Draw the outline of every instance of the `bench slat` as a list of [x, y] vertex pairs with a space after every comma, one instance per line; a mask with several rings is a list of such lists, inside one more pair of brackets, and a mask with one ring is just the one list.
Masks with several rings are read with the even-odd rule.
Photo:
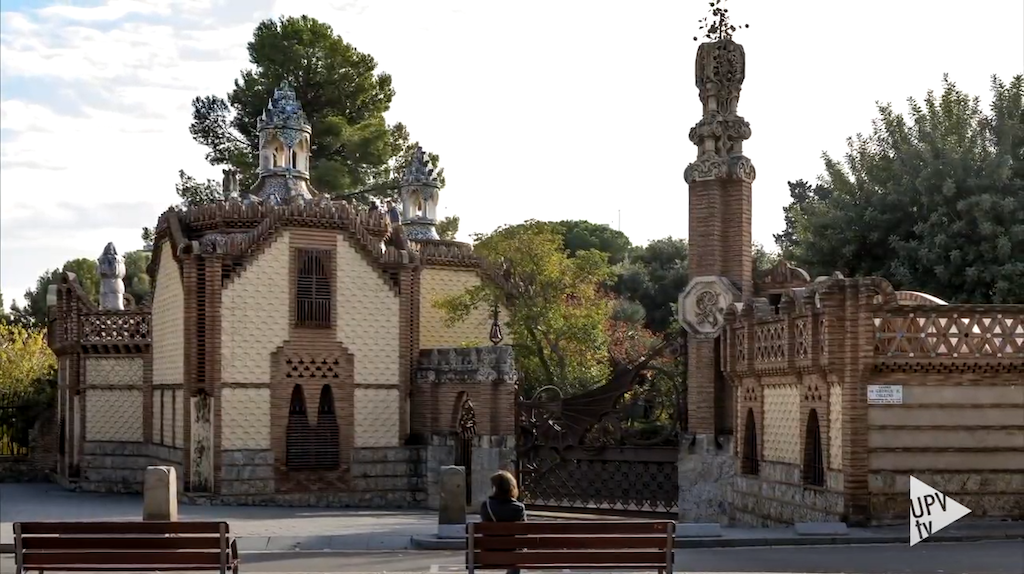
[[593, 565], [632, 567], [641, 565], [665, 568], [666, 564], [666, 553], [662, 551], [647, 551], [627, 550], [601, 551], [587, 550], [583, 551], [508, 552], [497, 551], [491, 552], [475, 552], [474, 560], [477, 567], [484, 568], [491, 566], [519, 566], [528, 568], [561, 567], [581, 567]]
[[52, 550], [69, 551], [74, 550], [93, 551], [116, 550], [220, 550], [221, 544], [220, 537], [201, 537], [197, 536], [179, 537], [129, 536], [122, 537], [112, 536], [105, 537], [85, 536], [68, 536], [64, 537], [48, 536], [27, 536], [22, 538], [22, 548], [26, 550]]
[[590, 535], [667, 534], [673, 523], [669, 521], [585, 521], [581, 522], [481, 522], [473, 524], [474, 535], [484, 536], [503, 535], [549, 535], [553, 534], [570, 535]]
[[59, 569], [64, 566], [135, 566], [150, 569], [157, 565], [164, 566], [220, 566], [220, 554], [208, 552], [192, 552], [188, 551], [170, 552], [161, 551], [149, 552], [130, 551], [122, 552], [57, 552], [53, 553], [28, 551], [23, 553], [23, 566], [27, 568], [47, 567], [47, 569]]
[[623, 536], [535, 536], [530, 535], [505, 537], [491, 536], [474, 538], [474, 550], [504, 550], [508, 549], [533, 550], [576, 549], [584, 550], [595, 549], [655, 549], [664, 552], [672, 542], [666, 535], [644, 536], [627, 535]]
[[[176, 564], [158, 564], [154, 565], [146, 565], [143, 569], [148, 571], [159, 572], [169, 571], [174, 572], [207, 572], [220, 570], [220, 565], [213, 566], [205, 564], [198, 565]], [[139, 567], [134, 565], [124, 566], [112, 566], [101, 565], [97, 566], [61, 566], [59, 572], [129, 572], [132, 574], [138, 574]], [[229, 563], [226, 565], [230, 568], [234, 563]]]
[[192, 522], [188, 521], [172, 522], [138, 521], [123, 521], [119, 522], [29, 522], [19, 523], [22, 535], [133, 535], [146, 534], [150, 535], [165, 534], [220, 534], [222, 524], [226, 533], [230, 532], [227, 523], [221, 522]]

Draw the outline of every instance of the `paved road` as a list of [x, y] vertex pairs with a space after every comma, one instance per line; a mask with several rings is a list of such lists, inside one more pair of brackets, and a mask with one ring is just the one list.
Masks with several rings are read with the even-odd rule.
[[[839, 573], [850, 574], [1021, 574], [1024, 570], [1024, 543], [1017, 541], [1002, 542], [956, 543], [923, 543], [913, 548], [903, 545], [809, 547], [678, 550], [676, 571], [680, 573], [779, 574]], [[462, 552], [432, 552], [340, 553], [252, 553], [243, 555], [242, 573], [401, 573], [452, 573], [465, 572]], [[0, 559], [0, 572], [13, 572], [13, 563], [9, 555]]]

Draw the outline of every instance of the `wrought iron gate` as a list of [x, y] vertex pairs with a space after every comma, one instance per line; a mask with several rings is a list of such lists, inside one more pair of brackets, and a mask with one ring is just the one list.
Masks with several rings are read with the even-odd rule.
[[533, 507], [569, 508], [584, 511], [654, 514], [675, 514], [678, 509], [678, 486], [679, 420], [682, 393], [639, 388], [620, 380], [571, 397], [563, 397], [553, 386], [542, 389], [532, 399], [520, 401], [517, 455], [520, 481], [525, 502]]
[[473, 439], [476, 433], [475, 422], [475, 411], [472, 403], [469, 399], [465, 399], [460, 406], [458, 425], [458, 431], [455, 448], [455, 466], [463, 466], [465, 474], [465, 493], [467, 506], [473, 503], [472, 488], [472, 455]]

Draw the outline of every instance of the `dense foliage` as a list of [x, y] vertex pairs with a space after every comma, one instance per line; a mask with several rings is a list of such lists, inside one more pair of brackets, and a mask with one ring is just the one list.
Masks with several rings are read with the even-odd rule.
[[891, 105], [880, 105], [870, 134], [849, 139], [849, 150], [842, 162], [825, 155], [825, 172], [817, 186], [800, 181], [790, 182], [792, 202], [786, 209], [786, 229], [775, 238], [787, 258], [816, 276], [838, 270], [848, 275], [875, 275], [887, 278], [897, 288], [926, 292], [951, 302], [998, 303], [1024, 303], [1024, 75], [1018, 75], [1007, 84], [995, 76], [991, 81], [992, 99], [987, 112], [982, 109], [979, 99], [968, 95], [945, 77], [941, 93], [928, 92], [922, 103], [910, 98], [907, 117], [894, 111]]

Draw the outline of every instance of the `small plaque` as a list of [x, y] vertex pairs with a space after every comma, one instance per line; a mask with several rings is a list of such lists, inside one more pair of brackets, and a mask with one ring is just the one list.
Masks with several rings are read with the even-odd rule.
[[867, 401], [869, 405], [899, 405], [903, 404], [903, 385], [867, 385]]

